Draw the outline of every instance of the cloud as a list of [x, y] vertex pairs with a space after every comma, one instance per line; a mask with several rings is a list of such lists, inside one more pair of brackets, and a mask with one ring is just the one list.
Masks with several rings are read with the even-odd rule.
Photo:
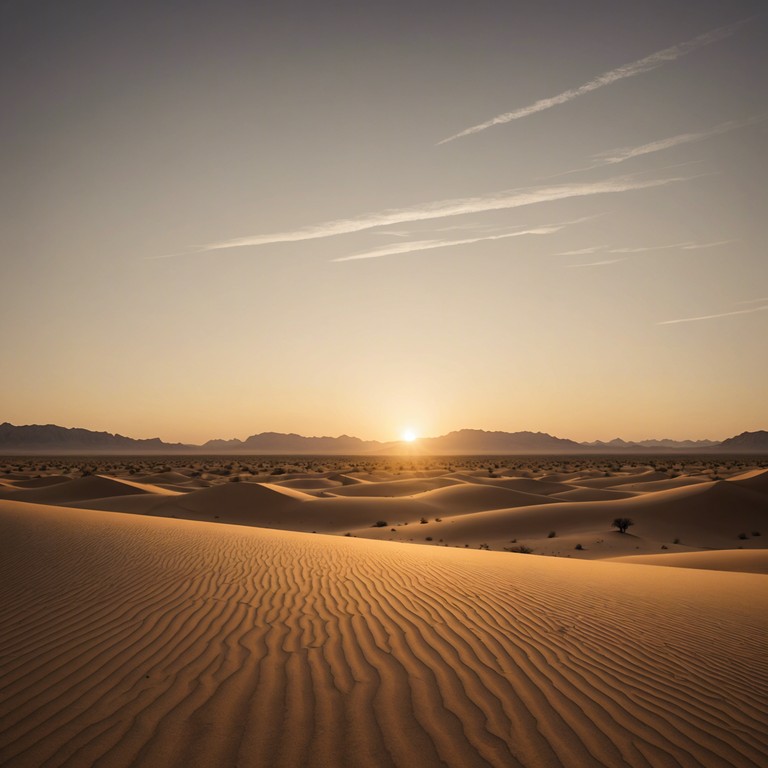
[[752, 308], [721, 313], [704, 316], [677, 319], [658, 322], [657, 325], [663, 325], [683, 323], [692, 322], [711, 319], [729, 316], [747, 314], [768, 310], [768, 303], [767, 305]]
[[[680, 250], [695, 250], [711, 248], [735, 242], [735, 240], [721, 240], [712, 242], [698, 243], [689, 241], [671, 244], [652, 246], [624, 247], [610, 248], [606, 246], [592, 246], [579, 249], [560, 252], [553, 254], [556, 256], [572, 256], [585, 255], [597, 253], [622, 254], [636, 254], [655, 251], [679, 249]], [[608, 262], [597, 262], [594, 264], [585, 264], [584, 266], [592, 266], [597, 264], [612, 263], [616, 261], [610, 261]], [[571, 266], [581, 266], [583, 265], [568, 265]]]
[[594, 182], [566, 184], [504, 191], [486, 196], [443, 200], [408, 208], [392, 209], [351, 218], [329, 221], [313, 226], [290, 231], [244, 237], [201, 246], [198, 252], [288, 242], [294, 242], [324, 238], [410, 222], [452, 217], [473, 213], [510, 209], [558, 200], [652, 188], [688, 180], [692, 177], [671, 176], [664, 178], [640, 180], [635, 177], [625, 176]]
[[500, 234], [457, 240], [432, 240], [414, 241], [390, 246], [386, 246], [349, 256], [341, 257], [331, 260], [335, 262], [340, 262], [367, 259], [433, 249], [457, 246], [485, 241], [497, 240], [528, 235], [543, 235], [558, 232], [568, 225], [585, 221], [594, 217], [586, 217], [586, 218], [558, 224], [547, 225]]
[[760, 116], [741, 121], [729, 121], [704, 131], [686, 133], [659, 140], [635, 147], [619, 149], [601, 153], [592, 157], [601, 165], [621, 163], [632, 158], [660, 151], [683, 144], [699, 141], [759, 122], [766, 121], [766, 116]]
[[588, 255], [605, 250], [605, 246], [593, 246], [584, 248], [560, 252], [553, 255], [558, 256], [569, 256]]
[[700, 35], [692, 39], [654, 53], [644, 58], [606, 72], [581, 86], [563, 92], [556, 96], [539, 100], [530, 105], [500, 115], [480, 124], [471, 127], [440, 141], [438, 145], [444, 144], [459, 138], [477, 133], [493, 126], [507, 123], [545, 110], [570, 101], [585, 94], [627, 78], [648, 72], [688, 54], [700, 48], [730, 36], [736, 32], [747, 20], [745, 19]]
[[616, 259], [606, 260], [588, 263], [565, 265], [570, 268], [577, 267], [591, 267], [608, 265], [622, 262], [627, 260], [625, 257], [620, 259]]
[[634, 147], [621, 148], [599, 153], [592, 156], [594, 164], [546, 177], [547, 178], [554, 178], [621, 163], [634, 158], [661, 151], [677, 146], [710, 138], [740, 128], [765, 121], [768, 117], [764, 115], [741, 121], [728, 121], [708, 130], [681, 134]]

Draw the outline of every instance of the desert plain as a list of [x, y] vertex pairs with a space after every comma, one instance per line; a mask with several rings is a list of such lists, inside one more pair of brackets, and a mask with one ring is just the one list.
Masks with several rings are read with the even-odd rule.
[[[768, 461], [757, 457], [216, 457], [5, 457], [0, 460], [0, 765], [10, 766], [761, 766], [768, 760]], [[613, 525], [618, 519], [631, 522], [625, 533]]]

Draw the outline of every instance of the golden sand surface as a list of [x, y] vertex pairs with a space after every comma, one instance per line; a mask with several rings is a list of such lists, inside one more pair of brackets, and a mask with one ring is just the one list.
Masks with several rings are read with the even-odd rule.
[[[218, 475], [190, 462], [140, 472], [119, 461], [87, 469], [58, 462], [0, 464], [0, 766], [761, 766], [768, 761], [768, 554], [768, 473], [762, 466], [731, 466], [678, 468], [660, 488], [657, 468], [581, 466], [405, 468], [338, 466], [295, 467], [246, 473], [239, 464]], [[590, 493], [624, 487], [629, 476], [636, 491], [617, 498], [562, 500], [561, 485]], [[624, 534], [610, 528], [615, 516], [631, 517], [635, 524]], [[614, 478], [621, 482], [583, 485], [586, 480]], [[534, 554], [508, 551], [525, 542]]]

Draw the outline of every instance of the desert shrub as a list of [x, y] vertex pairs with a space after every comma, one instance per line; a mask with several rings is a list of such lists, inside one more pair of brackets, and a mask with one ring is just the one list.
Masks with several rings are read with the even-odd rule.
[[761, 535], [759, 531], [752, 531], [751, 534], [754, 537], [758, 537]]
[[663, 550], [667, 550], [668, 549], [667, 545], [663, 545], [665, 544], [661, 545], [661, 549]]
[[743, 540], [749, 539], [747, 534], [743, 532], [738, 534], [738, 539]]
[[427, 524], [428, 522], [426, 518], [425, 517], [421, 517], [420, 520], [420, 524]]
[[582, 544], [578, 543], [574, 548], [576, 550], [582, 551], [584, 549]]
[[375, 522], [372, 526], [373, 527], [384, 527], [388, 526], [388, 522], [386, 521], [380, 520]]
[[435, 522], [442, 522], [442, 518], [438, 517], [436, 519], [435, 517]]
[[673, 544], [678, 544], [678, 545], [682, 543], [680, 539], [681, 538], [676, 538], [673, 540]]
[[612, 522], [612, 526], [618, 529], [620, 533], [625, 534], [627, 530], [630, 526], [634, 525], [634, 522], [630, 518], [623, 517], [617, 518]]
[[556, 532], [554, 531], [550, 531], [548, 534], [548, 538], [555, 538], [556, 536]]
[[426, 539], [424, 540], [428, 541], [432, 541], [433, 539], [433, 537], [429, 536], [424, 538]]
[[505, 551], [524, 554], [529, 554], [533, 552], [532, 548], [522, 544], [514, 547], [504, 547]]

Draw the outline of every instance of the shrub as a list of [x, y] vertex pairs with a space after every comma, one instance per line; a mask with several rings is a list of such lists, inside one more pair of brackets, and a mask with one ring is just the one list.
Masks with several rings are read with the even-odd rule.
[[581, 545], [580, 543], [575, 546], [575, 550], [577, 550], [581, 551], [584, 549], [582, 543]]
[[529, 554], [533, 552], [532, 548], [522, 544], [514, 547], [505, 547], [504, 550], [510, 552], [525, 554]]
[[554, 531], [550, 531], [548, 535], [548, 538], [555, 538], [556, 536], [556, 532]]
[[388, 522], [381, 520], [375, 522], [372, 526], [373, 527], [386, 527], [388, 526]]
[[673, 542], [673, 544], [678, 544], [678, 545], [682, 543], [680, 539], [681, 538], [675, 538]]
[[428, 541], [432, 541], [433, 539], [433, 537], [429, 536], [424, 538], [426, 539], [424, 540]]
[[629, 518], [621, 517], [623, 518], [617, 518], [612, 522], [612, 526], [618, 529], [620, 533], [625, 534], [627, 530], [630, 526], [634, 525], [634, 522]]
[[738, 539], [743, 540], [744, 540], [748, 539], [748, 535], [745, 533], [743, 532], [738, 534]]
[[420, 520], [420, 524], [427, 524], [428, 522], [426, 518], [425, 517], [421, 517]]
[[758, 537], [761, 535], [759, 531], [752, 531], [751, 534], [754, 537]]

